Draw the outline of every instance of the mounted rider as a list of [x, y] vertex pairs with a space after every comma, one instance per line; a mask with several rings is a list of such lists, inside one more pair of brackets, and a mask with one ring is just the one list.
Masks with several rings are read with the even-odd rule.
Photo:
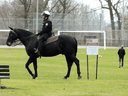
[[35, 52], [37, 55], [41, 57], [41, 53], [40, 53], [43, 47], [44, 43], [52, 34], [52, 23], [49, 19], [50, 14], [49, 11], [45, 11], [42, 13], [40, 14], [44, 17], [43, 18], [42, 31], [37, 34], [38, 37], [39, 35], [39, 39], [38, 46]]

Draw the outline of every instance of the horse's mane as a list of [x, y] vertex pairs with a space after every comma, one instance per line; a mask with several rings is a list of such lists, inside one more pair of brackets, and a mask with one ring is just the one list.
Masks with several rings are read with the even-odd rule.
[[14, 29], [17, 30], [19, 32], [25, 33], [27, 35], [31, 35], [35, 34], [31, 32], [23, 29]]

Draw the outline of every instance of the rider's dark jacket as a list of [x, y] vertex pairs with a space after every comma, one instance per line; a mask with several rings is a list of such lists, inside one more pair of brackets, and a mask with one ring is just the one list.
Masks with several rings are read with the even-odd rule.
[[49, 38], [52, 34], [52, 22], [49, 20], [45, 20], [42, 25], [42, 31], [39, 33], [37, 34], [40, 35], [47, 34]]

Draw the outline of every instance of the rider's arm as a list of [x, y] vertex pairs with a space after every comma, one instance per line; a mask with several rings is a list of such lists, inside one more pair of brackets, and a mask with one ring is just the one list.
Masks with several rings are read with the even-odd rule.
[[45, 33], [53, 31], [52, 30], [52, 23], [53, 22], [49, 21], [45, 23], [44, 27], [40, 33], [37, 34], [40, 35], [41, 35]]

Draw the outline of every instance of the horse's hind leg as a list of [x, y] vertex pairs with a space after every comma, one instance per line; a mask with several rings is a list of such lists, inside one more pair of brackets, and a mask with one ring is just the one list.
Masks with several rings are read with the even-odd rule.
[[73, 62], [68, 56], [64, 56], [66, 57], [67, 65], [68, 68], [67, 75], [63, 77], [63, 79], [67, 79], [70, 75], [70, 73]]
[[79, 61], [75, 56], [74, 60], [75, 64], [76, 64], [77, 68], [78, 79], [79, 79], [83, 78], [79, 75], [81, 74], [80, 69]]
[[77, 69], [78, 79], [79, 79], [83, 78], [79, 75], [81, 74], [80, 69], [79, 61], [74, 54], [69, 56], [72, 61], [75, 62], [75, 63], [77, 67]]

